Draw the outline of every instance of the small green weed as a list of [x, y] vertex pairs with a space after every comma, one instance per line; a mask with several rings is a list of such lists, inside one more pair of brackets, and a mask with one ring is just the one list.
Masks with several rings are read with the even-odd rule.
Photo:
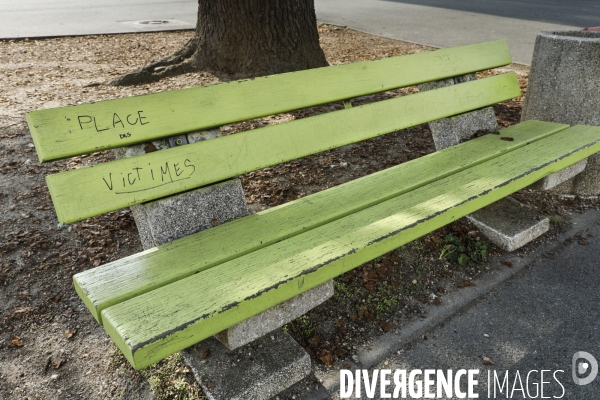
[[286, 329], [305, 339], [311, 338], [315, 332], [315, 328], [312, 323], [310, 319], [307, 315], [303, 315], [286, 325]]
[[369, 294], [366, 300], [366, 307], [369, 312], [375, 315], [376, 320], [381, 320], [384, 314], [393, 310], [398, 301], [398, 296], [392, 286], [386, 282], [387, 283], [382, 283], [374, 294]]
[[175, 399], [179, 400], [198, 399], [207, 399], [195, 382], [188, 367], [182, 364], [182, 357], [180, 353], [176, 353], [155, 364], [140, 371], [141, 375], [148, 380], [154, 393], [158, 399]]
[[555, 215], [552, 215], [548, 216], [548, 218], [551, 224], [561, 225], [562, 224], [562, 220], [561, 217]]
[[473, 268], [477, 268], [477, 266], [487, 258], [488, 252], [487, 245], [471, 236], [466, 236], [466, 243], [462, 241], [456, 236], [452, 234], [447, 234], [442, 243], [443, 247], [439, 259], [445, 259], [451, 262], [455, 262], [461, 265], [467, 265]]
[[348, 299], [352, 298], [354, 294], [352, 288], [347, 284], [335, 278], [334, 283], [334, 297], [339, 299], [344, 298]]

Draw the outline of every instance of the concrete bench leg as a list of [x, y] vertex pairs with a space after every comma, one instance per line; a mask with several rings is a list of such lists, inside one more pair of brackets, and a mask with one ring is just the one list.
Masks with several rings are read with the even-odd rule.
[[259, 338], [301, 316], [333, 296], [334, 292], [333, 281], [328, 281], [285, 302], [252, 317], [221, 332], [214, 337], [231, 350], [236, 349]]
[[[281, 304], [246, 320], [216, 335], [217, 340], [213, 338], [205, 340], [183, 352], [184, 362], [191, 367], [198, 381], [210, 399], [267, 399], [291, 386], [311, 373], [311, 358], [289, 335], [278, 328], [297, 318], [325, 301], [333, 295], [333, 281], [329, 281]], [[148, 249], [249, 214], [240, 180], [233, 179], [224, 182], [155, 201], [131, 207], [144, 249]], [[220, 136], [219, 130], [191, 134], [178, 138], [180, 143], [191, 143]], [[149, 145], [142, 144], [115, 151], [118, 158], [134, 156], [145, 153]], [[177, 143], [175, 137], [167, 140], [155, 141], [149, 146], [157, 149], [168, 148], [169, 142]], [[207, 358], [204, 349], [209, 349], [211, 356]]]
[[[311, 359], [303, 348], [295, 342], [291, 336], [278, 328], [309, 311], [334, 295], [333, 280], [321, 285], [244, 321], [182, 352], [184, 361], [193, 371], [197, 380], [209, 398], [217, 400], [236, 399], [268, 399], [298, 382], [311, 373]], [[209, 349], [211, 356], [206, 358], [205, 349]]]
[[529, 209], [511, 197], [507, 197], [496, 202], [467, 216], [467, 217], [488, 239], [501, 248], [507, 251], [513, 251], [532, 241], [549, 230], [549, 219]]
[[[512, 198], [505, 198], [466, 217], [492, 242], [506, 251], [513, 251], [523, 246], [549, 230], [549, 220], [541, 215], [528, 209]], [[437, 151], [449, 147], [469, 139], [477, 133], [485, 133], [494, 132], [499, 130], [492, 106], [459, 115], [430, 122], [429, 125]], [[467, 75], [418, 85], [420, 91], [429, 90], [478, 79], [474, 73]], [[559, 172], [550, 182], [554, 183], [563, 178], [559, 174], [568, 175], [568, 172]]]
[[207, 339], [182, 352], [183, 360], [192, 370], [196, 379], [203, 389], [210, 400], [222, 400], [269, 399], [309, 375], [311, 371], [311, 361], [309, 355], [286, 333], [281, 330], [276, 330], [270, 334], [262, 337], [233, 351], [227, 349], [214, 338]]

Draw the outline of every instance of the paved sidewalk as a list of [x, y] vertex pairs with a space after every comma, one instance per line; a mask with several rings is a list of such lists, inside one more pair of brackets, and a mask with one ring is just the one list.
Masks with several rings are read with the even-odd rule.
[[593, 0], [530, 0], [517, 2], [513, 0], [382, 0], [315, 0], [318, 21], [342, 25], [368, 33], [439, 47], [448, 47], [506, 38], [513, 59], [519, 63], [530, 65], [536, 36], [539, 31], [548, 30], [581, 29], [585, 27], [600, 25], [600, 2]]
[[51, 36], [69, 36], [95, 34], [104, 34], [185, 29], [193, 29], [196, 23], [197, 5], [197, 0], [38, 0], [0, 0], [0, 38], [46, 37]]
[[[600, 3], [595, 0], [533, 0], [525, 2], [516, 2], [512, 0], [490, 0], [484, 1], [457, 0], [314, 0], [318, 21], [343, 25], [369, 33], [439, 47], [447, 47], [498, 39], [506, 39], [515, 62], [530, 65], [536, 33], [543, 30], [562, 29], [579, 29], [583, 27], [600, 25]], [[0, 38], [34, 37], [153, 31], [180, 29], [194, 29], [196, 22], [197, 0], [29, 0], [0, 0]]]
[[[363, 352], [360, 359], [367, 365], [353, 366], [352, 370], [358, 368], [402, 370], [425, 369], [479, 369], [479, 398], [487, 398], [487, 370], [494, 371], [502, 378], [508, 369], [511, 390], [514, 383], [516, 372], [520, 373], [524, 386], [527, 373], [532, 370], [552, 370], [544, 376], [546, 396], [577, 400], [600, 399], [600, 375], [589, 385], [580, 386], [573, 383], [571, 365], [573, 355], [579, 351], [585, 351], [600, 359], [600, 211], [593, 210], [577, 218], [578, 223], [564, 241], [550, 245], [531, 255], [532, 262], [513, 267], [521, 271], [508, 271], [512, 276], [480, 298], [463, 312], [456, 314], [436, 328], [426, 330], [426, 322], [409, 324], [405, 329], [421, 328], [418, 339], [410, 343], [394, 348], [391, 339], [375, 341], [372, 350]], [[335, 371], [324, 381], [334, 398], [338, 398], [339, 372]], [[540, 374], [532, 374], [529, 384], [530, 393], [534, 396], [535, 384], [540, 384]], [[481, 281], [475, 281], [479, 287], [492, 284], [499, 278], [488, 275]], [[563, 370], [556, 375], [564, 388], [564, 397], [561, 387], [551, 375], [557, 370]], [[492, 360], [495, 365], [483, 365], [482, 355]], [[512, 398], [524, 398], [518, 390]], [[430, 315], [430, 318], [441, 320], [444, 316]], [[390, 353], [382, 358], [382, 349]]]

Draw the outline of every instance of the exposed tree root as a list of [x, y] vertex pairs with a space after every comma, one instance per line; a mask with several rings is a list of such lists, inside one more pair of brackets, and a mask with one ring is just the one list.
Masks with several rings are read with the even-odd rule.
[[197, 57], [195, 57], [197, 51], [198, 41], [196, 36], [187, 42], [182, 49], [171, 55], [136, 69], [105, 84], [115, 86], [123, 86], [148, 83], [156, 81], [164, 77], [177, 75], [193, 71], [199, 68]]

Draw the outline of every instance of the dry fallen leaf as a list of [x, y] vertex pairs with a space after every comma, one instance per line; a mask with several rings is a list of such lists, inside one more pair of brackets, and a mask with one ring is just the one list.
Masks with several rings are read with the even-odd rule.
[[211, 389], [213, 389], [215, 386], [214, 382], [210, 381], [207, 381], [206, 384], [207, 387]]
[[364, 307], [360, 307], [358, 311], [358, 317], [361, 319], [365, 316], [366, 310]]
[[23, 345], [23, 341], [18, 337], [16, 336], [12, 338], [10, 342], [10, 346], [15, 347], [22, 347]]
[[494, 362], [490, 359], [488, 357], [482, 356], [482, 360], [484, 365], [494, 365]]
[[145, 145], [145, 152], [148, 153], [157, 151], [157, 149], [152, 142], [147, 142]]
[[76, 329], [68, 329], [64, 332], [64, 336], [67, 338], [71, 338], [77, 331]]
[[57, 303], [61, 300], [63, 296], [59, 294], [55, 295], [49, 298], [52, 302]]
[[380, 324], [384, 332], [387, 332], [392, 329], [395, 328], [395, 325], [389, 323], [381, 319]]
[[60, 360], [52, 362], [52, 366], [56, 369], [58, 369], [65, 363], [65, 359], [60, 359]]
[[325, 354], [318, 358], [326, 365], [327, 368], [331, 368], [332, 364], [332, 355], [330, 351], [326, 351]]
[[590, 243], [586, 240], [580, 240], [577, 242], [581, 245], [587, 245]]
[[211, 356], [212, 354], [209, 348], [205, 348], [207, 349], [204, 349], [201, 356], [203, 357], [201, 358], [207, 358]]
[[369, 293], [374, 294], [376, 292], [375, 283], [373, 281], [369, 281], [364, 285], [365, 287], [369, 292]]
[[500, 261], [500, 263], [510, 268], [514, 267], [513, 266], [512, 262], [506, 261]]
[[476, 286], [475, 285], [472, 281], [465, 279], [462, 280], [462, 281], [457, 284], [456, 285], [457, 288], [463, 288], [472, 286]]
[[33, 307], [24, 307], [26, 308], [17, 309], [12, 312], [13, 317], [14, 316], [27, 313], [33, 311]]

